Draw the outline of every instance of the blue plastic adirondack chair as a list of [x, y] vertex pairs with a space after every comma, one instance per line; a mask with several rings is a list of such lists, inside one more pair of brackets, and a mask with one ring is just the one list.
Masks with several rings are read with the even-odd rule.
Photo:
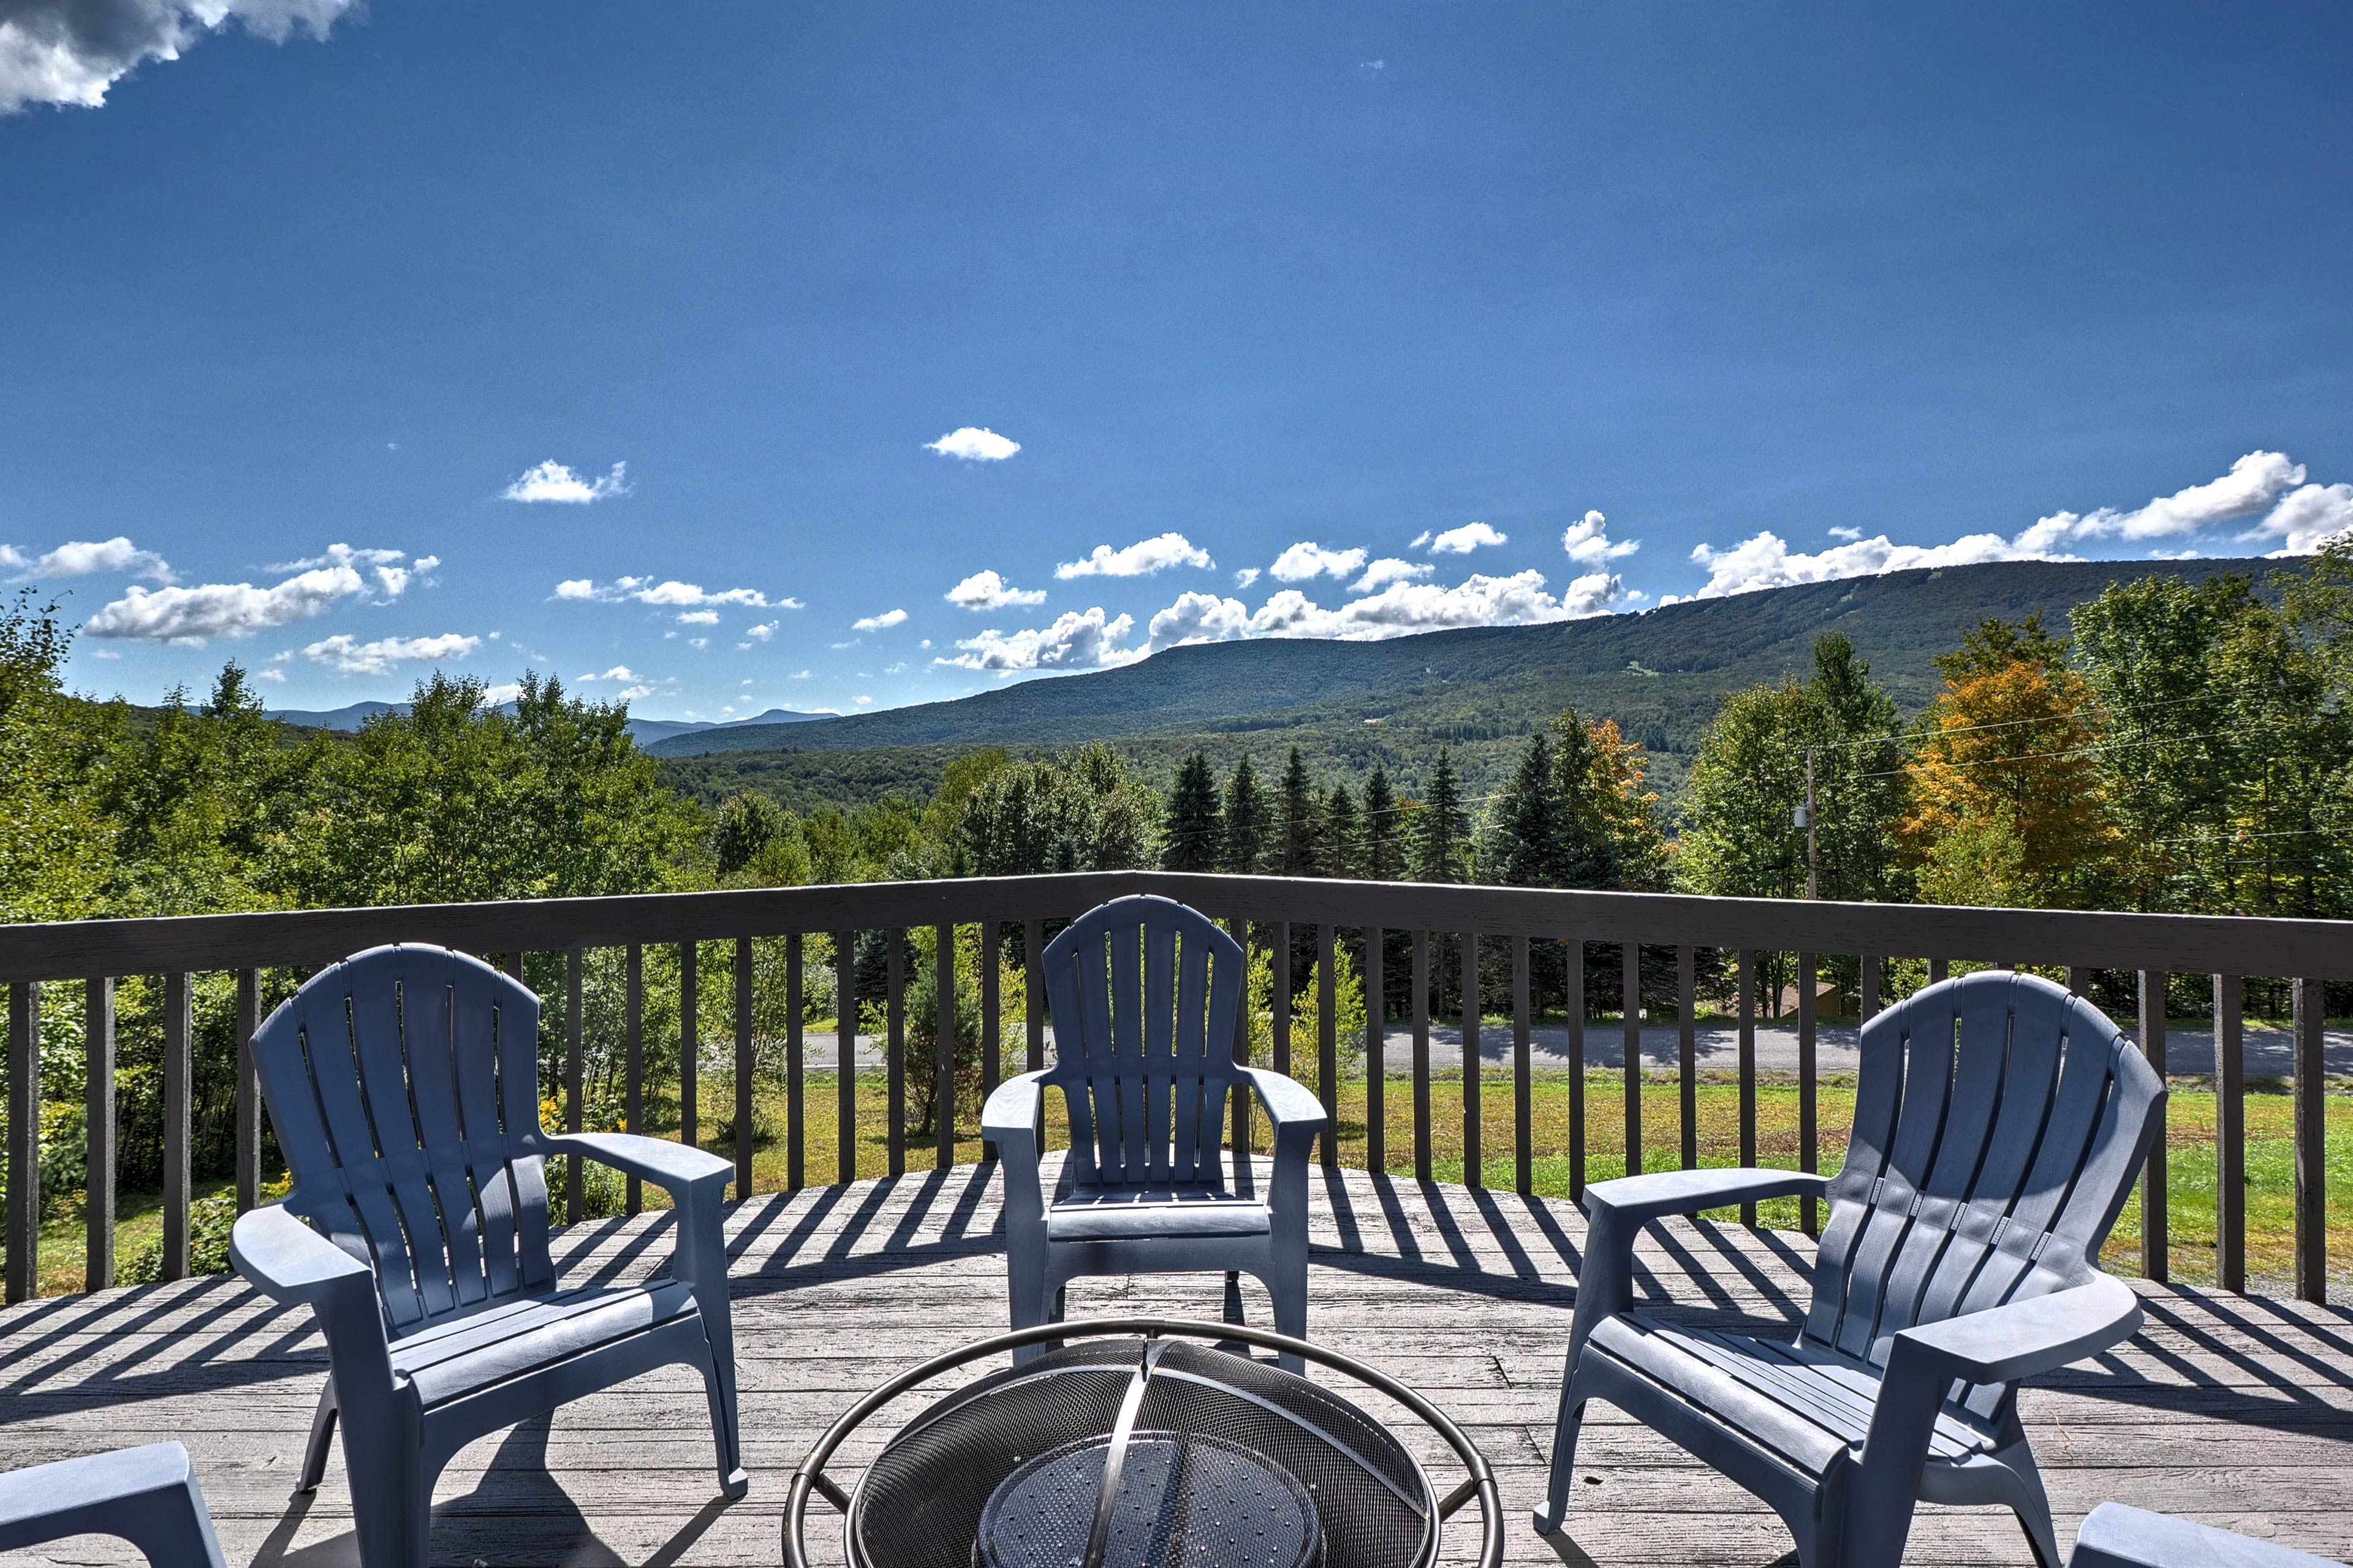
[[[1289, 1077], [1236, 1063], [1232, 1047], [1245, 988], [1246, 961], [1241, 946], [1198, 911], [1165, 898], [1134, 895], [1104, 904], [1078, 919], [1042, 954], [1057, 1045], [1055, 1066], [1004, 1083], [985, 1107], [983, 1136], [997, 1142], [1006, 1171], [1005, 1209], [1011, 1323], [1018, 1330], [1060, 1320], [1063, 1285], [1081, 1275], [1209, 1270], [1250, 1272], [1268, 1287], [1278, 1332], [1304, 1337], [1307, 1291], [1307, 1160], [1326, 1117], [1314, 1095]], [[1257, 1092], [1274, 1126], [1273, 1177], [1266, 1202], [1229, 1188], [1220, 1158], [1228, 1089]], [[1044, 1088], [1059, 1088], [1068, 1105], [1071, 1142], [1061, 1192], [1047, 1205], [1040, 1184], [1037, 1131]]]
[[[1599, 1397], [1644, 1421], [1770, 1504], [1792, 1531], [1803, 1568], [1896, 1568], [1916, 1501], [2011, 1508], [2044, 1568], [2061, 1564], [2047, 1498], [2016, 1410], [2016, 1384], [2126, 1340], [2141, 1321], [2134, 1292], [2096, 1268], [2095, 1258], [2163, 1121], [2164, 1085], [2112, 1023], [2089, 1004], [2035, 976], [1987, 971], [1932, 985], [1864, 1025], [1851, 1142], [1843, 1169], [1832, 1179], [1783, 1171], [1723, 1169], [1651, 1173], [1595, 1184], [1567, 1364], [1542, 1532], [1562, 1525], [1585, 1403]], [[1631, 1302], [1631, 1247], [1647, 1221], [1712, 1207], [1793, 1194], [1829, 1196], [1809, 1316], [1794, 1341], [1694, 1327]]]
[[2069, 1568], [2346, 1568], [2342, 1563], [2267, 1542], [2108, 1501], [2094, 1509], [2079, 1529]]
[[86, 1534], [106, 1535], [130, 1542], [157, 1568], [225, 1568], [224, 1560], [185, 1447], [174, 1441], [66, 1459], [0, 1474], [0, 1553]]
[[[253, 1039], [269, 1110], [295, 1181], [287, 1200], [243, 1215], [233, 1231], [232, 1258], [239, 1272], [274, 1298], [310, 1303], [327, 1340], [331, 1365], [298, 1485], [316, 1488], [340, 1416], [361, 1554], [368, 1568], [413, 1568], [426, 1562], [432, 1489], [442, 1466], [470, 1441], [670, 1363], [691, 1365], [705, 1382], [723, 1491], [744, 1494], [721, 1202], [733, 1167], [718, 1156], [677, 1143], [626, 1134], [552, 1135], [541, 1126], [537, 1066], [539, 999], [526, 987], [471, 957], [432, 946], [377, 947], [321, 971], [269, 1017]], [[544, 1159], [558, 1153], [595, 1160], [666, 1188], [675, 1204], [670, 1277], [642, 1285], [562, 1289], [550, 1259]]]

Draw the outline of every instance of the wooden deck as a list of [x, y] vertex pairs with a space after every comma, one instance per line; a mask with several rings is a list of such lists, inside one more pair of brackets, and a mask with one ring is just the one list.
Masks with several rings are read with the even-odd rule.
[[[1005, 1309], [993, 1167], [754, 1198], [730, 1217], [750, 1496], [731, 1507], [716, 1501], [699, 1384], [670, 1370], [467, 1449], [442, 1477], [435, 1515], [436, 1563], [776, 1564], [785, 1479], [814, 1436], [860, 1393], [915, 1359], [1001, 1328]], [[1535, 1537], [1525, 1520], [1541, 1489], [1582, 1224], [1569, 1205], [1349, 1174], [1317, 1178], [1312, 1333], [1404, 1378], [1462, 1423], [1498, 1468], [1508, 1510], [1509, 1560], [1516, 1564], [1772, 1563], [1789, 1540], [1763, 1507], [1605, 1407], [1588, 1425], [1572, 1527], [1558, 1545]], [[2104, 1498], [2168, 1510], [2336, 1556], [2353, 1551], [2353, 1315], [2341, 1309], [2150, 1288], [2147, 1328], [2127, 1349], [2030, 1390], [2025, 1410], [2067, 1540], [2084, 1511]], [[0, 1468], [171, 1436], [191, 1447], [231, 1563], [311, 1565], [356, 1562], [340, 1446], [326, 1487], [308, 1500], [289, 1496], [325, 1358], [305, 1312], [278, 1310], [231, 1278], [28, 1303], [0, 1315]], [[1786, 1318], [1803, 1299], [1804, 1239], [1677, 1221], [1644, 1244], [1651, 1289], [1699, 1309]], [[2031, 1564], [2023, 1537], [2001, 1513], [1927, 1510], [1913, 1534], [1914, 1563]], [[557, 1240], [567, 1279], [642, 1274], [667, 1255], [664, 1216], [578, 1226]], [[1135, 1310], [1214, 1319], [1224, 1305], [1219, 1280], [1086, 1281], [1071, 1289], [1072, 1315]], [[59, 1562], [125, 1562], [107, 1542], [78, 1542]], [[839, 1533], [820, 1506], [812, 1542], [832, 1560]], [[1246, 1288], [1250, 1321], [1266, 1322], [1265, 1299]]]

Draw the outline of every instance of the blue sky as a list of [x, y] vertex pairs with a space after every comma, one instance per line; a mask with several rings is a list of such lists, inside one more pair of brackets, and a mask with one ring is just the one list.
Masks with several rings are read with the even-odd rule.
[[0, 575], [67, 595], [78, 688], [150, 700], [237, 658], [287, 707], [398, 697], [435, 664], [502, 683], [533, 667], [659, 718], [889, 706], [1130, 659], [1187, 637], [1343, 636], [1639, 610], [1678, 597], [1929, 562], [2031, 554], [2267, 553], [2353, 525], [2353, 13], [2340, 5], [2211, 7], [861, 6], [233, 0], [216, 30], [174, 1], [0, 0]]

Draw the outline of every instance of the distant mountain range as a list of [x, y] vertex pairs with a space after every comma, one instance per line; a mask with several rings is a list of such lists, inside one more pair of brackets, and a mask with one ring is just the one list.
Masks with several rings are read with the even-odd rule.
[[[713, 731], [759, 726], [768, 732], [784, 726], [828, 720], [836, 715], [773, 709], [744, 720], [720, 723], [687, 721], [664, 721], [632, 717], [626, 721], [630, 735], [644, 748], [657, 742]], [[349, 732], [358, 731], [367, 721], [383, 713], [406, 714], [411, 704], [368, 700], [329, 710], [280, 710], [269, 712], [266, 717], [297, 726]], [[513, 703], [502, 704], [502, 710], [512, 712]]]
[[1653, 781], [1672, 794], [1704, 731], [1728, 691], [1809, 670], [1813, 638], [1830, 629], [1844, 631], [1906, 712], [1924, 705], [1939, 682], [1932, 660], [1988, 616], [2017, 619], [2041, 610], [2053, 631], [2064, 631], [2068, 611], [2116, 582], [2162, 574], [2197, 579], [2231, 569], [2267, 580], [2283, 563], [2261, 561], [1988, 563], [1811, 584], [1580, 621], [1429, 633], [1378, 642], [1262, 640], [1178, 647], [1118, 669], [1031, 681], [957, 700], [783, 725], [754, 721], [645, 742], [673, 783], [710, 800], [746, 786], [769, 791], [798, 808], [853, 799], [859, 779], [918, 795], [952, 755], [989, 745], [1026, 752], [1112, 739], [1156, 776], [1198, 745], [1221, 761], [1250, 752], [1263, 767], [1297, 743], [1318, 768], [1358, 777], [1378, 760], [1410, 785], [1446, 743], [1473, 790], [1493, 787], [1527, 734], [1567, 705], [1591, 718], [1610, 717], [1654, 754]]

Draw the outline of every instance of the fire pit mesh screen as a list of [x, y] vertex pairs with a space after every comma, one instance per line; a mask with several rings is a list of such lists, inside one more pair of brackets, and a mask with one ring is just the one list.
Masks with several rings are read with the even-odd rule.
[[[1130, 1436], [1105, 1538], [1097, 1545], [1103, 1568], [1401, 1568], [1426, 1562], [1435, 1544], [1434, 1504], [1422, 1472], [1392, 1435], [1361, 1410], [1298, 1376], [1203, 1344], [1161, 1340], [1141, 1395], [1129, 1415]], [[1142, 1339], [1100, 1339], [1066, 1346], [967, 1385], [920, 1415], [889, 1442], [861, 1479], [848, 1524], [850, 1554], [864, 1568], [1080, 1568], [1085, 1560], [1110, 1443], [1146, 1353]]]

